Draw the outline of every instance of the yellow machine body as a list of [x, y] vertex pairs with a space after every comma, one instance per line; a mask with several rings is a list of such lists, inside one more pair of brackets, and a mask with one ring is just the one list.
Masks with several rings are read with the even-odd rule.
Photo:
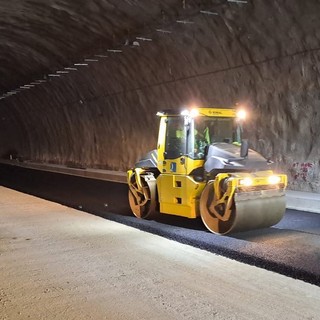
[[[199, 108], [194, 115], [192, 110], [184, 113], [170, 112], [161, 113], [158, 141], [156, 152], [157, 156], [151, 154], [150, 158], [155, 164], [149, 166], [142, 162], [135, 168], [128, 171], [129, 198], [132, 211], [137, 217], [146, 218], [155, 217], [155, 212], [191, 218], [201, 217], [207, 228], [214, 233], [222, 234], [251, 229], [267, 227], [275, 224], [282, 219], [285, 209], [285, 198], [284, 191], [287, 184], [287, 176], [282, 174], [276, 174], [271, 170], [246, 169], [242, 163], [248, 163], [251, 154], [241, 155], [239, 129], [237, 122], [237, 111], [233, 109]], [[208, 136], [202, 135], [202, 139], [206, 139], [206, 147], [201, 151], [195, 149], [196, 144], [194, 138], [197, 132], [196, 119], [202, 117], [210, 124], [211, 120], [218, 119], [216, 124], [212, 126], [211, 131], [217, 131], [216, 128], [223, 132], [223, 137], [217, 142]], [[176, 136], [169, 132], [177, 122], [182, 128], [180, 135], [176, 130]], [[182, 141], [176, 152], [170, 142]], [[254, 163], [263, 161], [255, 154], [250, 151], [256, 159]], [[235, 124], [233, 130], [231, 126], [233, 120]], [[232, 152], [236, 152], [238, 157], [233, 156]], [[231, 138], [231, 129], [234, 134]], [[203, 130], [208, 133], [209, 129]]]
[[158, 194], [160, 207], [160, 212], [168, 214], [176, 215], [185, 217], [190, 218], [195, 218], [200, 215], [199, 208], [200, 197], [206, 183], [202, 182], [196, 182], [192, 177], [185, 175], [160, 174], [157, 179]]

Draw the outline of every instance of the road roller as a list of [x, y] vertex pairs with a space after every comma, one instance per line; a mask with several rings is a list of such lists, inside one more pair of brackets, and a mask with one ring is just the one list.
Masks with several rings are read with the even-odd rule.
[[285, 190], [287, 183], [287, 175], [274, 172], [272, 161], [268, 160], [257, 152], [249, 148], [248, 139], [244, 139], [243, 135], [246, 118], [246, 111], [233, 108], [227, 109], [215, 108], [195, 108], [180, 110], [167, 110], [157, 113], [160, 119], [157, 148], [149, 152], [138, 161], [127, 173], [129, 204], [134, 215], [139, 218], [150, 219], [156, 219], [158, 215], [163, 214], [174, 215], [194, 219], [200, 217], [208, 230], [219, 235], [270, 227], [278, 223], [282, 218], [286, 209]]

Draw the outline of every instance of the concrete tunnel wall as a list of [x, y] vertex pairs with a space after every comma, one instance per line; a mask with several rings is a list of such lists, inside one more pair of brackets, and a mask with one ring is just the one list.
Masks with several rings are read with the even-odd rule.
[[77, 165], [125, 171], [148, 151], [156, 147], [158, 120], [155, 114], [161, 109], [193, 104], [204, 106], [231, 107], [237, 103], [245, 105], [250, 115], [247, 132], [251, 147], [276, 162], [277, 169], [288, 174], [290, 189], [305, 191], [320, 192], [320, 93], [319, 82], [320, 38], [319, 1], [266, 1], [260, 0], [241, 5], [222, 1], [216, 11], [220, 15], [192, 14], [187, 18], [194, 23], [176, 23], [176, 15], [169, 13], [163, 19], [164, 25], [171, 33], [157, 32], [148, 28], [148, 35], [153, 41], [139, 41], [139, 46], [120, 45], [121, 53], [108, 52], [108, 56], [61, 77], [50, 78], [48, 82], [0, 101], [2, 122], [0, 144], [0, 154], [6, 156], [13, 152], [26, 159], [42, 162]]

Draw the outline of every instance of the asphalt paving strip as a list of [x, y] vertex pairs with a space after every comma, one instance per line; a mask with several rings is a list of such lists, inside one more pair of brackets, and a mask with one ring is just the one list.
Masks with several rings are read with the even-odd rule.
[[156, 221], [138, 219], [131, 214], [127, 198], [128, 189], [125, 184], [89, 179], [54, 173], [16, 167], [9, 167], [0, 165], [0, 184], [7, 187], [52, 201], [117, 222], [185, 244], [195, 247], [242, 262], [272, 271], [313, 284], [320, 286], [320, 215], [292, 210], [287, 210], [284, 219], [274, 227], [246, 232], [225, 236], [221, 236], [210, 233], [202, 223], [201, 219], [189, 219], [167, 215], [161, 215]]

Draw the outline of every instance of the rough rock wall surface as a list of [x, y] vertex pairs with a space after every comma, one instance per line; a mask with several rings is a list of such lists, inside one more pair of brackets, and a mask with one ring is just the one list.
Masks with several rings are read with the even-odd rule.
[[[123, 170], [133, 165], [138, 158], [156, 146], [158, 120], [155, 114], [159, 109], [195, 104], [206, 106], [229, 107], [237, 103], [245, 105], [250, 113], [248, 132], [252, 147], [277, 163], [278, 169], [286, 172], [289, 177], [289, 189], [320, 192], [320, 96], [319, 92], [320, 28], [320, 2], [316, 0], [303, 1], [297, 0], [258, 0], [239, 3], [224, 1], [168, 1], [159, 6], [159, 1], [93, 1], [101, 5], [95, 12], [75, 11], [65, 19], [75, 26], [60, 43], [51, 38], [45, 47], [56, 43], [52, 54], [58, 54], [69, 59], [63, 61], [65, 67], [74, 67], [75, 59], [80, 57], [75, 48], [86, 58], [94, 58], [70, 72], [59, 77], [46, 77], [45, 82], [0, 101], [2, 122], [0, 143], [2, 154], [8, 154], [9, 150], [15, 150], [20, 155], [31, 160], [63, 164], [72, 163], [84, 166]], [[123, 3], [126, 7], [115, 15], [101, 4]], [[58, 24], [53, 18], [45, 21], [63, 33], [65, 22]], [[52, 1], [60, 11], [65, 10], [66, 1]], [[103, 17], [110, 22], [106, 36], [102, 31]], [[62, 66], [56, 59], [56, 64], [46, 65], [52, 72]], [[18, 84], [18, 78], [13, 77], [2, 88]], [[107, 47], [121, 52], [108, 51], [101, 44], [105, 35]], [[62, 44], [70, 41], [70, 53]], [[22, 69], [29, 75], [34, 69], [30, 70]], [[86, 27], [80, 28], [84, 18]], [[75, 45], [79, 38], [81, 46]], [[48, 55], [50, 61], [55, 58]]]

